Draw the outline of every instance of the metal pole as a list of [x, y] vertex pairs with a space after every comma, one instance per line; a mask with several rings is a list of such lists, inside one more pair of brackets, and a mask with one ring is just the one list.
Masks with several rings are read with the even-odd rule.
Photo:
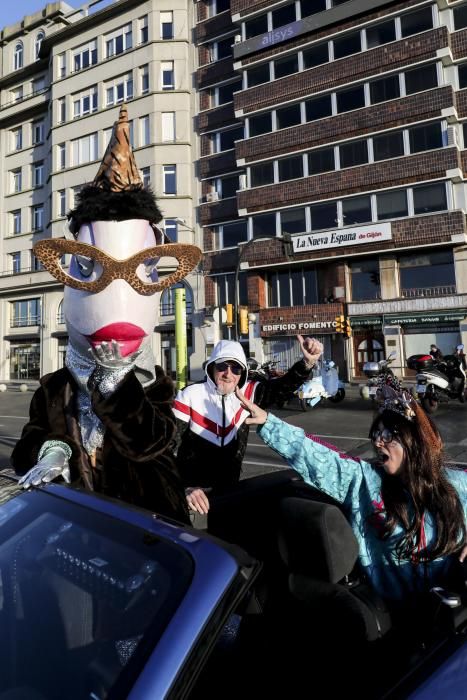
[[186, 312], [186, 307], [185, 288], [175, 288], [175, 334], [176, 356], [176, 387], [177, 391], [184, 388], [187, 383], [187, 335]]

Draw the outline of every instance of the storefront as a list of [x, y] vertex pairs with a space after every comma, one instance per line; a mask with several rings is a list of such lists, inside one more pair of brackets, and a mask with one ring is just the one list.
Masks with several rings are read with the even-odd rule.
[[28, 341], [11, 343], [10, 348], [10, 379], [15, 380], [37, 380], [40, 376], [40, 342]]

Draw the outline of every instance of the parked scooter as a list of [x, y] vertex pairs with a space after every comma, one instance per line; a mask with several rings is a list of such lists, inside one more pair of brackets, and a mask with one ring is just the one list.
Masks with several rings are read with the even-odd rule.
[[306, 380], [296, 392], [299, 399], [302, 410], [306, 411], [313, 407], [322, 399], [328, 399], [335, 404], [345, 399], [345, 386], [338, 376], [338, 368], [332, 360], [326, 360], [322, 362], [321, 367], [316, 370], [316, 374], [310, 379]]
[[436, 411], [440, 402], [446, 402], [450, 399], [458, 399], [461, 403], [465, 403], [466, 371], [462, 360], [464, 345], [458, 345], [456, 355], [447, 355], [437, 361], [430, 355], [422, 354], [414, 355], [408, 358], [407, 364], [410, 369], [416, 370], [416, 392], [422, 406], [426, 412], [431, 414]]
[[[247, 358], [248, 372], [248, 379], [255, 381], [264, 381], [282, 376], [285, 373], [277, 367], [279, 361], [275, 360], [270, 360], [261, 364], [253, 358]], [[288, 399], [288, 397], [281, 395], [276, 400], [276, 405], [278, 408], [282, 408]]]
[[386, 377], [393, 377], [394, 373], [390, 367], [390, 364], [396, 359], [396, 352], [392, 351], [387, 358], [379, 361], [364, 362], [363, 367], [363, 372], [368, 379], [367, 384], [360, 388], [360, 394], [363, 399], [375, 401], [378, 387], [382, 382], [384, 383]]

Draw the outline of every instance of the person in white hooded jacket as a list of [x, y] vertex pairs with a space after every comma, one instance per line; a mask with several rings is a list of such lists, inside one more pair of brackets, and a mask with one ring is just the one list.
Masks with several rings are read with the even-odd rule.
[[260, 382], [249, 380], [246, 356], [240, 343], [222, 339], [215, 347], [205, 367], [206, 377], [204, 381], [188, 386], [179, 391], [174, 402], [173, 410], [178, 426], [178, 440], [177, 465], [186, 489], [188, 506], [193, 511], [205, 514], [209, 509], [208, 492], [231, 487], [238, 483], [247, 442], [249, 428], [245, 421], [249, 414], [245, 411], [235, 393], [237, 385], [247, 397], [262, 407], [270, 406], [280, 394], [288, 393], [299, 387], [307, 378], [311, 369], [323, 351], [323, 346], [319, 341], [298, 335], [303, 358], [292, 366], [283, 376]]

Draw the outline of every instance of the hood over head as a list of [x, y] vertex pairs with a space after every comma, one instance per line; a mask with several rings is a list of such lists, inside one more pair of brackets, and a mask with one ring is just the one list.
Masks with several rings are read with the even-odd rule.
[[223, 360], [231, 360], [237, 362], [244, 368], [238, 386], [242, 390], [247, 382], [247, 361], [245, 353], [240, 343], [236, 341], [226, 340], [220, 340], [215, 346], [210, 357], [206, 363], [205, 370], [208, 382], [213, 382], [213, 367], [214, 363]]

